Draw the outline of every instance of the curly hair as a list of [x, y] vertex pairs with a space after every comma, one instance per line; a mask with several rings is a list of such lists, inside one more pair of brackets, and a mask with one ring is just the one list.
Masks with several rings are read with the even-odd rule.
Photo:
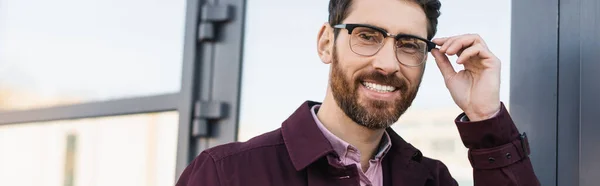
[[[437, 30], [438, 19], [440, 15], [441, 2], [438, 0], [409, 0], [418, 4], [423, 9], [428, 20], [428, 33], [427, 39], [431, 40], [434, 36], [436, 34]], [[328, 21], [331, 26], [341, 23], [347, 16], [349, 12], [348, 11], [351, 5], [352, 1], [350, 0], [330, 0], [329, 5], [329, 16]], [[337, 37], [339, 30], [335, 30], [335, 36]]]

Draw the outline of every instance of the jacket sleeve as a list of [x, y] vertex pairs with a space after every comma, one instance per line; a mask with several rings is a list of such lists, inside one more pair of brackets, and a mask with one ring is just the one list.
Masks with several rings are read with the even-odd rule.
[[501, 110], [492, 118], [486, 120], [474, 122], [469, 122], [464, 113], [458, 116], [455, 121], [464, 145], [469, 149], [468, 156], [470, 162], [473, 168], [474, 186], [539, 186], [540, 184], [535, 174], [529, 158], [529, 149], [528, 140], [525, 134], [520, 134], [504, 105], [505, 104], [501, 104]]
[[214, 158], [210, 154], [210, 153], [205, 151], [200, 154], [183, 172], [180, 177], [175, 186], [217, 186], [221, 185], [219, 179], [219, 175], [217, 167]]

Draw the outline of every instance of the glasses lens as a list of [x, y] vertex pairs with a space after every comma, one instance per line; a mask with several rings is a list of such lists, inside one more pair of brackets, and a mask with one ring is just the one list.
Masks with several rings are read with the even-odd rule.
[[406, 65], [412, 66], [416, 66], [422, 64], [425, 60], [427, 53], [427, 43], [424, 41], [416, 38], [408, 37], [402, 37], [397, 40], [396, 46], [396, 56], [398, 61]]
[[356, 27], [352, 32], [350, 44], [351, 49], [356, 53], [360, 55], [364, 55], [368, 56], [373, 55], [380, 49], [383, 43], [384, 37], [381, 32], [367, 27]]

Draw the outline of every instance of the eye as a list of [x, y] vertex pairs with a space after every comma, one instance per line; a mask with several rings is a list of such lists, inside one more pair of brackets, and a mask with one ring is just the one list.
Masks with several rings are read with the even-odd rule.
[[376, 34], [366, 32], [362, 32], [358, 34], [358, 37], [362, 39], [361, 40], [372, 42], [377, 42]]
[[402, 38], [397, 41], [397, 48], [402, 51], [408, 53], [410, 53], [423, 52], [424, 48], [426, 45], [424, 42], [417, 39], [411, 38]]
[[402, 48], [411, 49], [417, 50], [421, 48], [416, 44], [412, 43], [411, 43], [403, 43], [398, 47]]

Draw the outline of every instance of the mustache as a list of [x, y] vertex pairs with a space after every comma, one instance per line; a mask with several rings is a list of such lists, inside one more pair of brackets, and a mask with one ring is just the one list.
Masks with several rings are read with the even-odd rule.
[[375, 83], [383, 84], [396, 87], [397, 88], [401, 91], [404, 92], [408, 90], [408, 82], [404, 79], [402, 79], [394, 75], [395, 74], [385, 75], [376, 71], [371, 71], [373, 72], [363, 73], [358, 75], [357, 78], [357, 83], [361, 83], [361, 81], [366, 80], [371, 80], [377, 82]]

